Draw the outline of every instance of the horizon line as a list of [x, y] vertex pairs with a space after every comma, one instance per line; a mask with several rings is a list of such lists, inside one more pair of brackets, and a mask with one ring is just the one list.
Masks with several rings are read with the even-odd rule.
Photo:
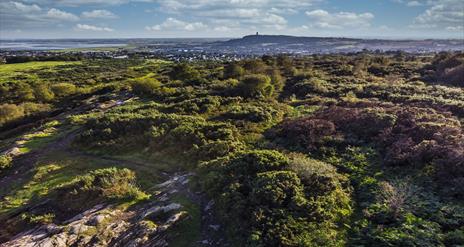
[[194, 37], [196, 36], [188, 37], [96, 37], [94, 38], [84, 37], [64, 38], [66, 37], [54, 38], [20, 38], [0, 39], [0, 41], [10, 41], [33, 40], [96, 40], [108, 40], [113, 39], [117, 40], [144, 39], [219, 39], [241, 39], [245, 37], [252, 36], [283, 36], [301, 38], [328, 38], [349, 39], [372, 40], [390, 40], [401, 41], [416, 40], [414, 41], [423, 40], [460, 40], [464, 41], [464, 37], [459, 38], [457, 37], [442, 38], [424, 37], [400, 37], [370, 36], [360, 37], [348, 36], [301, 36], [281, 34], [250, 34], [242, 36], [218, 37]]

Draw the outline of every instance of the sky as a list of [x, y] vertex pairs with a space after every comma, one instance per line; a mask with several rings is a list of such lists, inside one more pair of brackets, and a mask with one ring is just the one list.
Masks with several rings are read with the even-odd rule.
[[256, 33], [306, 36], [410, 39], [433, 38], [464, 38], [464, 0], [10, 0], [0, 0], [0, 39], [42, 38], [152, 38], [217, 37], [232, 38]]

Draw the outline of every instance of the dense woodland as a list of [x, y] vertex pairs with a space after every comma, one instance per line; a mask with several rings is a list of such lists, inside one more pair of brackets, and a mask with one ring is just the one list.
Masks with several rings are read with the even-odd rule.
[[[0, 65], [0, 150], [6, 151], [32, 130], [41, 130], [44, 137], [30, 138], [19, 154], [4, 152], [0, 159], [0, 215], [0, 242], [6, 241], [17, 233], [41, 224], [56, 224], [101, 202], [141, 204], [151, 200], [149, 188], [166, 173], [185, 171], [195, 174], [190, 187], [214, 201], [213, 208], [230, 246], [464, 246], [464, 53], [444, 53], [425, 55], [398, 53], [385, 54], [364, 52], [346, 55], [318, 55], [301, 57], [271, 56], [233, 62], [210, 61], [177, 63], [159, 60], [127, 59], [40, 61]], [[74, 152], [118, 157], [145, 162], [150, 167], [109, 167], [72, 157], [72, 153], [54, 153], [31, 160], [27, 155], [38, 154], [48, 145], [72, 132], [70, 144]], [[198, 240], [193, 236], [186, 247]], [[23, 169], [26, 162], [30, 170]], [[21, 182], [11, 181], [12, 176]]]

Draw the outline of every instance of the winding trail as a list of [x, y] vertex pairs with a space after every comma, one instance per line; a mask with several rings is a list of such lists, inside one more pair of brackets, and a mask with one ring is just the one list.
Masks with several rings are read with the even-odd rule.
[[[0, 198], [7, 195], [4, 193], [11, 190], [13, 183], [17, 186], [28, 182], [33, 174], [36, 163], [43, 157], [59, 152], [63, 153], [70, 157], [77, 157], [113, 163], [135, 170], [145, 170], [155, 169], [156, 163], [161, 164], [167, 164], [163, 161], [145, 162], [135, 161], [108, 156], [92, 154], [73, 148], [71, 144], [74, 139], [82, 130], [82, 128], [70, 129], [58, 129], [67, 133], [43, 147], [28, 153], [18, 155], [15, 159], [15, 165], [5, 176], [0, 177], [0, 188], [4, 188], [0, 193]], [[189, 182], [196, 174], [183, 172], [184, 173], [163, 174], [155, 179], [166, 182], [156, 185], [154, 190], [158, 190], [163, 187], [163, 194], [177, 194], [185, 197], [198, 206], [200, 213], [201, 221], [200, 238], [197, 243], [191, 243], [197, 246], [226, 246], [223, 237], [223, 229], [214, 215], [212, 208], [214, 202], [209, 200], [204, 193], [192, 191]], [[43, 232], [43, 227], [23, 232], [12, 238], [12, 242], [8, 242], [13, 246], [37, 246], [29, 244], [38, 240], [34, 236]], [[139, 231], [139, 222], [130, 219], [129, 221], [119, 222], [121, 226], [121, 236], [114, 239], [114, 242], [108, 243], [108, 246], [125, 246], [127, 239], [123, 241], [124, 234], [131, 235], [130, 230]], [[48, 230], [45, 229], [48, 235], [40, 241], [43, 243], [56, 243], [56, 234], [63, 234], [63, 228], [55, 234], [49, 234]], [[119, 213], [127, 218], [135, 217], [133, 215], [140, 215], [140, 211], [147, 210], [147, 207], [156, 202], [152, 202], [144, 206], [140, 206], [136, 212], [131, 212]], [[88, 112], [89, 107], [82, 107], [79, 109], [73, 109], [72, 114]], [[58, 115], [54, 120], [63, 120], [72, 113]], [[150, 246], [165, 246], [163, 240], [159, 240], [160, 245], [152, 241]], [[167, 200], [168, 203], [170, 199], [163, 199], [160, 194], [153, 195], [156, 200]], [[11, 217], [13, 215], [2, 215], [0, 218]], [[88, 213], [93, 215], [101, 210], [99, 210]], [[15, 240], [19, 241], [19, 245], [12, 244]], [[155, 233], [143, 233], [148, 236]], [[18, 212], [23, 212], [26, 207]], [[149, 193], [155, 193], [150, 189]], [[34, 205], [34, 207], [40, 207], [40, 205]], [[128, 238], [132, 241], [135, 238]], [[145, 245], [134, 245], [136, 246], [146, 246]], [[1, 244], [0, 246], [10, 246]], [[81, 222], [78, 224], [85, 224]]]

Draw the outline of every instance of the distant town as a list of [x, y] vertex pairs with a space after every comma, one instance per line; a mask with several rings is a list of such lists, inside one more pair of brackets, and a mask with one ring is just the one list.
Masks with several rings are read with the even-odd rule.
[[156, 58], [178, 61], [223, 60], [230, 61], [265, 55], [286, 54], [297, 56], [316, 54], [328, 54], [337, 53], [346, 54], [366, 51], [373, 52], [402, 52], [418, 54], [431, 53], [446, 51], [464, 51], [464, 40], [460, 39], [438, 40], [431, 39], [423, 40], [392, 40], [335, 38], [262, 35], [257, 33], [237, 39], [126, 39], [86, 40], [6, 40], [0, 41], [0, 61], [6, 62], [13, 57], [47, 57], [78, 56], [84, 58], [111, 58], [122, 59], [131, 57]]

